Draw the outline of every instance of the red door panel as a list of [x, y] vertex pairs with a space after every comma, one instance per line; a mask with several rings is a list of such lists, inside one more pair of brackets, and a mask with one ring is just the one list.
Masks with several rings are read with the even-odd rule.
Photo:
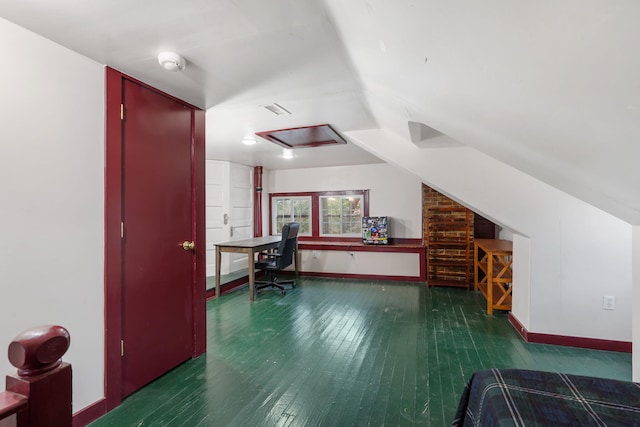
[[123, 269], [122, 309], [123, 313], [123, 345], [122, 374], [123, 396], [128, 395], [189, 358], [193, 351], [192, 274], [193, 253], [180, 247], [183, 241], [192, 241], [191, 154], [191, 110], [174, 100], [130, 81], [124, 81], [125, 118], [123, 122], [123, 185], [122, 214], [124, 225], [124, 234], [122, 251]]

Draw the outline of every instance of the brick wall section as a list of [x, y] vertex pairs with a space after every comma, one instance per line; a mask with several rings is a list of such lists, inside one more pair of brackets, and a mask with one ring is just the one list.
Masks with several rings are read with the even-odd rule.
[[[423, 241], [426, 246], [429, 241], [429, 229], [428, 225], [429, 213], [429, 208], [435, 207], [442, 208], [464, 209], [469, 211], [469, 241], [471, 242], [468, 261], [470, 266], [469, 285], [473, 284], [473, 230], [474, 214], [462, 205], [431, 188], [423, 184], [422, 188], [423, 220]], [[465, 268], [447, 266], [436, 266], [430, 265], [430, 260], [463, 260], [465, 256], [465, 250], [460, 248], [429, 248], [427, 245], [427, 283], [431, 279], [459, 281], [465, 282]], [[431, 236], [440, 239], [465, 241], [464, 230], [451, 230], [441, 229], [433, 233], [437, 233], [437, 236]], [[448, 219], [465, 221], [465, 212], [452, 212]]]

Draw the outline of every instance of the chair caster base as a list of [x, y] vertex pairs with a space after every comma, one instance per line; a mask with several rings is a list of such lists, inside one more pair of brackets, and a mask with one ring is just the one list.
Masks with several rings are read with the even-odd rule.
[[290, 280], [282, 281], [283, 282], [277, 281], [256, 281], [255, 294], [259, 293], [261, 290], [269, 288], [272, 289], [279, 289], [282, 295], [286, 295], [287, 289], [282, 285], [291, 285], [291, 289], [295, 288], [295, 281]]

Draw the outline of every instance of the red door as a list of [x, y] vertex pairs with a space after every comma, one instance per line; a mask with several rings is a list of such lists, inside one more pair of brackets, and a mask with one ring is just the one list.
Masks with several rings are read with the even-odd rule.
[[122, 259], [122, 336], [123, 340], [122, 375], [122, 395], [126, 396], [191, 357], [193, 349], [192, 269], [194, 252], [182, 248], [183, 241], [192, 241], [192, 172], [191, 109], [170, 98], [130, 81], [125, 81], [123, 94], [125, 114], [123, 124], [122, 216], [123, 220]]

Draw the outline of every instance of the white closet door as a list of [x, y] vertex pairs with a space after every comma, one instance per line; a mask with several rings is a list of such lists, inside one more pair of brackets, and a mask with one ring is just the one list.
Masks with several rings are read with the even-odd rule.
[[[206, 255], [207, 265], [206, 272], [207, 276], [214, 276], [216, 271], [215, 266], [215, 243], [228, 241], [230, 233], [230, 187], [229, 162], [212, 160], [206, 160]], [[229, 274], [229, 260], [226, 256], [222, 256], [221, 274]]]
[[[224, 161], [206, 160], [206, 218], [207, 276], [215, 276], [215, 243], [253, 238], [253, 168]], [[223, 253], [221, 263], [221, 274], [226, 275], [242, 269], [247, 269], [247, 255], [228, 253]]]
[[[231, 228], [230, 233], [230, 240], [239, 240], [253, 238], [253, 167], [230, 163], [230, 224]], [[246, 255], [238, 254], [228, 254], [230, 261], [229, 272], [234, 272], [243, 269], [247, 270], [247, 259]]]

